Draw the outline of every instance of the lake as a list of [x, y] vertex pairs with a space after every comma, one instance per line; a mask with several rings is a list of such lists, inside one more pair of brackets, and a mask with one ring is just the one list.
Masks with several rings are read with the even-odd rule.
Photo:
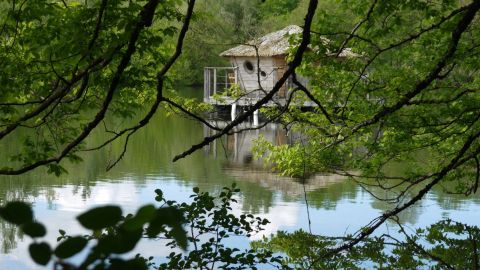
[[[165, 116], [165, 111], [160, 111], [151, 123], [131, 138], [127, 153], [121, 162], [108, 173], [105, 168], [121, 151], [123, 144], [117, 143], [99, 151], [83, 154], [84, 161], [79, 164], [66, 166], [69, 173], [60, 177], [48, 175], [42, 168], [21, 176], [0, 177], [0, 201], [21, 200], [32, 202], [37, 219], [48, 226], [47, 242], [55, 243], [59, 228], [72, 235], [84, 233], [74, 218], [84, 210], [100, 205], [109, 204], [121, 205], [125, 213], [132, 213], [141, 205], [154, 202], [154, 189], [161, 188], [166, 198], [178, 201], [189, 201], [193, 186], [214, 193], [235, 182], [241, 190], [238, 203], [232, 210], [236, 213], [252, 213], [271, 220], [263, 233], [267, 235], [280, 230], [292, 231], [298, 229], [309, 230], [308, 217], [304, 194], [306, 189], [312, 233], [336, 236], [354, 232], [392, 206], [376, 200], [367, 192], [350, 180], [340, 176], [324, 175], [315, 176], [304, 185], [294, 179], [279, 176], [263, 166], [262, 162], [253, 159], [250, 149], [253, 139], [259, 134], [264, 134], [265, 138], [277, 143], [285, 143], [289, 140], [281, 126], [273, 124], [260, 131], [251, 131], [227, 137], [188, 157], [175, 163], [171, 162], [172, 158], [193, 144], [198, 143], [208, 131], [203, 125], [178, 115]], [[445, 194], [439, 189], [435, 189], [418, 204], [402, 213], [401, 221], [410, 228], [424, 227], [446, 217], [480, 227], [480, 196], [463, 197]], [[28, 255], [29, 238], [21, 236], [16, 228], [2, 221], [0, 225], [0, 270], [45, 269], [35, 265]], [[135, 251], [148, 256], [163, 257], [171, 251], [156, 241], [143, 241]], [[14, 153], [20, 144], [10, 137], [9, 142], [0, 145], [1, 161], [10, 153]], [[101, 127], [92, 135], [87, 144], [92, 147], [107, 138]], [[249, 238], [234, 239], [236, 246], [248, 248]], [[394, 229], [394, 224], [388, 224], [379, 229], [384, 231]], [[120, 121], [107, 124], [113, 127], [127, 124]], [[253, 235], [250, 240], [260, 239], [262, 235]]]

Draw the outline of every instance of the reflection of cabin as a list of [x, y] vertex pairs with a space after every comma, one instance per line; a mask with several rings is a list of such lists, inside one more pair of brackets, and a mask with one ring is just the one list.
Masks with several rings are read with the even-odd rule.
[[[279, 78], [283, 75], [287, 66], [285, 58], [290, 47], [289, 39], [294, 35], [299, 34], [303, 31], [299, 26], [292, 25], [273, 33], [268, 34], [258, 39], [250, 41], [245, 44], [237, 46], [221, 53], [220, 55], [229, 59], [232, 67], [209, 67], [205, 68], [204, 89], [204, 101], [212, 104], [227, 105], [235, 102], [241, 106], [249, 105], [254, 103], [264, 96], [266, 92], [270, 91]], [[281, 103], [286, 99], [288, 90], [292, 85], [290, 80], [288, 80], [273, 99]], [[226, 90], [235, 88], [236, 87], [242, 97], [237, 100], [233, 96], [226, 95], [219, 99], [214, 96], [225, 94]]]
[[[222, 137], [222, 139], [216, 140], [204, 148], [206, 154], [212, 154], [216, 159], [217, 155], [229, 157], [229, 163], [236, 164], [240, 166], [249, 166], [263, 168], [263, 161], [254, 159], [252, 150], [253, 148], [254, 142], [261, 133], [264, 139], [277, 145], [290, 144], [298, 137], [294, 136], [287, 136], [286, 130], [280, 125], [275, 123], [270, 123], [260, 129], [248, 130], [248, 129], [253, 128], [252, 123], [247, 122], [243, 122], [236, 127], [235, 131], [241, 129], [245, 129], [244, 131], [232, 134]], [[230, 122], [218, 119], [209, 123], [219, 128], [223, 128]], [[204, 137], [213, 136], [216, 132], [216, 131], [205, 126], [204, 127]]]

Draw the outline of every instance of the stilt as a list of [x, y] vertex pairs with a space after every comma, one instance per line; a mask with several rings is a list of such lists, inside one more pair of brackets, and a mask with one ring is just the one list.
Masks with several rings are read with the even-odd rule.
[[253, 126], [257, 126], [259, 125], [258, 116], [258, 110], [255, 110], [253, 114]]
[[234, 133], [233, 137], [234, 139], [234, 156], [233, 160], [236, 161], [238, 160], [238, 133]]
[[231, 119], [232, 121], [235, 120], [236, 116], [236, 110], [237, 104], [235, 103], [234, 102], [231, 106]]

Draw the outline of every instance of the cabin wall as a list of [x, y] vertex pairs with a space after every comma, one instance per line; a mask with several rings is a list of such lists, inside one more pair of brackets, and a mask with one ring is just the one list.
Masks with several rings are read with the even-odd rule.
[[[238, 80], [241, 87], [244, 91], [248, 92], [255, 91], [260, 89], [258, 81], [258, 73], [260, 76], [260, 84], [263, 89], [268, 91], [272, 89], [275, 83], [279, 78], [277, 73], [278, 69], [278, 64], [274, 57], [260, 57], [260, 64], [257, 63], [257, 57], [231, 57], [230, 60], [231, 64], [238, 67]], [[253, 65], [253, 70], [246, 68], [248, 67], [247, 62]], [[258, 65], [260, 68], [259, 70]]]
[[[272, 58], [276, 67], [278, 67], [276, 74], [275, 82], [283, 76], [285, 72], [286, 68], [286, 61], [284, 56], [280, 56], [282, 57], [276, 57]], [[286, 82], [279, 91], [277, 95], [281, 98], [285, 98], [287, 94], [288, 86]]]

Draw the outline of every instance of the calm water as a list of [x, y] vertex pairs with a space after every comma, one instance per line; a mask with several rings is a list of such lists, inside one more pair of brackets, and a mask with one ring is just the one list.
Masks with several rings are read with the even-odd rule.
[[[279, 230], [308, 229], [308, 220], [302, 185], [292, 179], [280, 177], [262, 168], [262, 164], [252, 160], [250, 151], [251, 141], [258, 133], [263, 133], [265, 137], [277, 143], [284, 143], [288, 140], [280, 127], [273, 125], [262, 131], [252, 131], [225, 139], [176, 163], [171, 162], [173, 156], [188, 148], [191, 144], [198, 143], [207, 131], [199, 124], [176, 115], [165, 117], [162, 112], [147, 127], [136, 134], [132, 139], [126, 156], [111, 172], [105, 172], [105, 167], [121, 150], [122, 144], [117, 144], [84, 156], [84, 162], [77, 165], [68, 166], [69, 174], [58, 178], [47, 174], [41, 169], [21, 176], [13, 177], [0, 177], [0, 202], [18, 199], [33, 202], [36, 218], [48, 226], [49, 232], [46, 238], [50, 243], [55, 243], [59, 228], [66, 229], [69, 234], [84, 233], [74, 218], [81, 212], [92, 207], [104, 204], [117, 204], [122, 206], [125, 213], [135, 211], [140, 205], [153, 202], [155, 188], [161, 188], [168, 199], [187, 201], [193, 187], [197, 186], [206, 191], [215, 192], [236, 182], [242, 191], [238, 203], [234, 209], [236, 213], [253, 213], [271, 220], [264, 233], [269, 234]], [[317, 176], [306, 184], [313, 232], [330, 235], [341, 235], [354, 232], [392, 205], [376, 201], [366, 192], [349, 180], [334, 176]], [[436, 189], [417, 205], [402, 214], [402, 221], [410, 227], [424, 227], [445, 217], [480, 226], [480, 196], [466, 198], [444, 194]], [[30, 241], [27, 237], [21, 237], [15, 227], [0, 221], [0, 270], [40, 269], [30, 259], [27, 252]], [[171, 252], [160, 243], [145, 241], [134, 251], [154, 256], [161, 257]], [[18, 144], [12, 137], [10, 142], [0, 145], [0, 153], [14, 152]], [[96, 132], [88, 143], [91, 147], [106, 138], [102, 132]], [[236, 239], [236, 246], [248, 247], [248, 239]], [[391, 230], [393, 225], [388, 224], [380, 230]], [[1, 154], [0, 161], [5, 159], [6, 154]], [[262, 235], [255, 235], [251, 239], [258, 239]], [[126, 123], [108, 123], [114, 126]]]

